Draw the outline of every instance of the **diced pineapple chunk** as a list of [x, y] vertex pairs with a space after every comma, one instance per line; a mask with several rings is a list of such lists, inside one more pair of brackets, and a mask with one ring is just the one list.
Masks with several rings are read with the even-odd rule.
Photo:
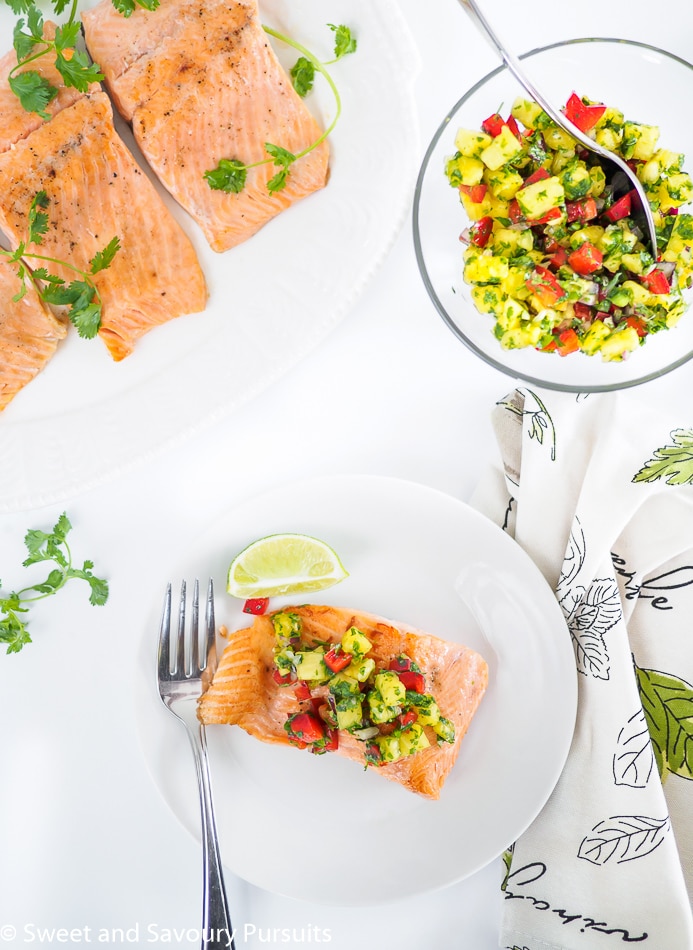
[[484, 149], [490, 145], [492, 141], [492, 137], [484, 132], [465, 129], [459, 129], [455, 138], [455, 146], [460, 155], [467, 157], [478, 159]]
[[464, 270], [464, 280], [469, 283], [483, 284], [500, 282], [507, 276], [509, 267], [508, 262], [504, 258], [493, 255], [484, 254], [467, 261]]
[[379, 748], [383, 762], [394, 762], [402, 756], [399, 737], [392, 734], [386, 736], [382, 735], [377, 737], [375, 741]]
[[594, 355], [600, 348], [605, 339], [608, 337], [611, 331], [601, 320], [595, 320], [590, 327], [582, 339], [580, 344], [580, 348], [586, 355]]
[[430, 743], [426, 735], [422, 726], [416, 721], [399, 735], [400, 750], [402, 755], [410, 755], [429, 747]]
[[497, 313], [500, 309], [505, 299], [505, 295], [499, 287], [495, 285], [476, 285], [472, 287], [471, 295], [475, 305], [481, 313]]
[[496, 170], [487, 169], [484, 173], [483, 177], [494, 195], [503, 200], [511, 200], [522, 186], [524, 180], [520, 174], [511, 168], [501, 168]]
[[622, 152], [627, 159], [634, 159], [642, 161], [647, 161], [653, 157], [659, 136], [659, 128], [655, 126], [645, 125], [633, 122], [625, 121], [624, 126], [622, 145]]
[[372, 644], [365, 635], [357, 627], [353, 626], [342, 636], [341, 644], [344, 651], [351, 654], [366, 655], [372, 648]]
[[549, 120], [547, 115], [537, 103], [520, 96], [517, 97], [512, 106], [511, 113], [515, 119], [523, 124], [526, 128], [534, 130], [547, 124]]
[[374, 723], [378, 724], [392, 721], [399, 713], [402, 707], [398, 706], [390, 706], [385, 703], [380, 695], [376, 690], [372, 690], [368, 694], [367, 698], [369, 707], [370, 718]]
[[296, 674], [299, 680], [314, 681], [324, 681], [330, 678], [331, 674], [324, 662], [324, 654], [318, 650], [297, 653]]
[[357, 704], [347, 709], [343, 710], [337, 709], [336, 711], [337, 725], [339, 729], [344, 730], [361, 726], [363, 717], [361, 702], [357, 702]]
[[452, 743], [455, 738], [455, 731], [454, 724], [448, 719], [442, 716], [441, 716], [433, 728], [437, 735], [444, 741]]
[[630, 326], [626, 326], [613, 331], [602, 344], [599, 348], [603, 360], [608, 361], [617, 361], [623, 359], [623, 355], [636, 349], [640, 344], [640, 338], [636, 330]]
[[475, 158], [460, 155], [449, 159], [446, 165], [446, 174], [451, 184], [455, 186], [465, 185], [466, 186], [472, 186], [481, 183], [485, 167], [484, 163]]
[[422, 725], [429, 725], [434, 726], [438, 721], [440, 717], [440, 711], [436, 701], [430, 696], [430, 701], [424, 706], [418, 706], [416, 711], [419, 724]]
[[375, 689], [379, 692], [382, 699], [386, 705], [393, 706], [401, 704], [406, 699], [406, 688], [395, 671], [382, 671], [375, 676]]
[[375, 660], [368, 657], [356, 657], [344, 671], [349, 676], [354, 678], [359, 682], [365, 682], [375, 669]]
[[517, 192], [516, 198], [523, 214], [530, 219], [537, 219], [542, 217], [554, 208], [564, 203], [565, 196], [563, 187], [558, 177], [553, 176], [546, 179], [534, 182]]
[[521, 153], [522, 149], [522, 145], [508, 127], [504, 125], [501, 131], [481, 153], [480, 158], [489, 169], [495, 170], [506, 164]]

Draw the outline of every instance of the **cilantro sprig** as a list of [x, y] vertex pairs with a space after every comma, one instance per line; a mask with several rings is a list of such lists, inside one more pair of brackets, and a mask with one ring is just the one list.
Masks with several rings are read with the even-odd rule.
[[[95, 337], [101, 325], [102, 299], [92, 277], [110, 265], [120, 247], [119, 237], [115, 237], [91, 259], [88, 272], [83, 270], [68, 262], [30, 250], [29, 245], [40, 245], [49, 227], [49, 218], [45, 210], [50, 202], [44, 190], [36, 194], [31, 204], [27, 220], [28, 231], [26, 242], [20, 242], [15, 250], [11, 251], [0, 248], [0, 254], [10, 262], [17, 265], [17, 274], [22, 286], [12, 300], [18, 301], [26, 294], [30, 280], [42, 301], [50, 305], [67, 307], [67, 316], [81, 337], [89, 339]], [[30, 271], [26, 264], [27, 260], [56, 264], [73, 272], [78, 276], [69, 283], [49, 271], [46, 266], [40, 266]]]
[[[50, 118], [46, 108], [58, 94], [58, 89], [37, 70], [25, 68], [49, 54], [53, 54], [55, 65], [65, 86], [75, 88], [81, 92], [86, 92], [90, 84], [103, 80], [104, 76], [98, 64], [91, 62], [87, 54], [76, 47], [81, 33], [81, 24], [78, 14], [78, 0], [51, 0], [51, 5], [55, 14], [59, 16], [69, 9], [67, 20], [63, 25], [57, 27], [53, 40], [44, 36], [44, 18], [34, 0], [4, 0], [18, 17], [13, 32], [13, 43], [18, 63], [9, 71], [8, 84], [26, 111], [36, 113], [43, 119]], [[139, 5], [150, 11], [158, 8], [160, 0], [112, 0], [114, 8], [127, 19]]]
[[246, 183], [248, 170], [272, 162], [277, 170], [266, 186], [270, 194], [280, 191], [286, 186], [292, 164], [318, 147], [333, 131], [341, 114], [342, 106], [338, 89], [326, 67], [337, 62], [345, 56], [356, 51], [358, 42], [346, 25], [327, 24], [335, 35], [333, 58], [323, 62], [298, 42], [265, 25], [263, 29], [269, 35], [296, 49], [301, 55], [290, 71], [293, 87], [302, 98], [312, 90], [316, 71], [324, 77], [331, 89], [335, 99], [336, 109], [332, 122], [319, 138], [308, 147], [295, 154], [275, 143], [266, 142], [264, 146], [268, 158], [252, 163], [246, 164], [237, 158], [222, 158], [214, 169], [207, 170], [204, 175], [211, 189], [232, 193], [241, 193]]
[[7, 645], [6, 653], [18, 653], [27, 644], [32, 642], [26, 617], [30, 608], [30, 604], [55, 594], [72, 579], [82, 579], [88, 583], [90, 590], [89, 602], [93, 605], [104, 605], [108, 599], [109, 589], [107, 581], [94, 575], [92, 561], [85, 560], [81, 568], [73, 566], [72, 554], [66, 538], [72, 527], [66, 514], [62, 513], [51, 531], [47, 532], [37, 529], [30, 529], [23, 540], [29, 554], [23, 562], [24, 567], [40, 563], [49, 563], [54, 565], [43, 582], [30, 585], [0, 598], [0, 642]]
[[[25, 68], [50, 53], [55, 55], [55, 65], [65, 85], [85, 93], [91, 83], [101, 81], [104, 77], [98, 65], [91, 63], [86, 53], [76, 48], [80, 33], [80, 23], [77, 17], [77, 0], [72, 0], [67, 22], [63, 25], [56, 27], [54, 39], [44, 37], [44, 20], [41, 12], [32, 0], [6, 0], [16, 14], [26, 13], [26, 20], [23, 16], [16, 22], [13, 33], [13, 43], [18, 63], [9, 71], [8, 84], [26, 111], [36, 113], [45, 120], [49, 118], [46, 108], [58, 93], [58, 89], [36, 70]], [[53, 8], [57, 14], [61, 14], [67, 6], [67, 0], [53, 0]]]

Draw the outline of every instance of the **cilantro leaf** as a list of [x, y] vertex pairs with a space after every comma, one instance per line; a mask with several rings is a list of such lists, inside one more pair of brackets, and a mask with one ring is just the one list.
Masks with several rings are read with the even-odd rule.
[[43, 211], [37, 210], [48, 207], [49, 201], [45, 191], [41, 190], [35, 196], [31, 204], [28, 217], [28, 239], [30, 243], [40, 244], [42, 240], [42, 235], [46, 233], [48, 229], [48, 215]]
[[75, 47], [80, 35], [80, 26], [79, 22], [72, 22], [56, 28], [54, 43], [56, 51], [64, 51], [71, 50]]
[[5, 2], [15, 14], [18, 16], [29, 11], [33, 5], [33, 0], [5, 0]]
[[357, 40], [352, 36], [351, 31], [346, 25], [340, 25], [328, 24], [329, 28], [335, 33], [335, 44], [334, 48], [335, 62], [344, 56], [355, 52], [357, 48]]
[[55, 65], [67, 86], [71, 86], [82, 92], [86, 92], [90, 84], [101, 81], [104, 77], [98, 65], [91, 64], [86, 54], [81, 51], [73, 50], [58, 51], [56, 56]]
[[300, 57], [293, 66], [290, 71], [293, 86], [298, 95], [303, 98], [312, 90], [314, 82], [315, 72], [315, 68], [312, 62], [305, 57]]
[[106, 269], [110, 265], [121, 246], [118, 236], [114, 236], [102, 251], [97, 252], [90, 262], [90, 274], [95, 274], [102, 270]]
[[33, 52], [38, 41], [31, 31], [28, 35], [23, 29], [25, 23], [24, 19], [19, 19], [15, 25], [13, 32], [13, 44], [17, 57], [18, 63], [30, 56]]
[[42, 119], [48, 119], [49, 115], [45, 110], [46, 106], [54, 99], [59, 91], [36, 71], [27, 71], [8, 77], [8, 83], [13, 92], [18, 98], [23, 108], [28, 112], [36, 112]]
[[633, 478], [632, 482], [652, 482], [660, 480], [667, 485], [682, 485], [693, 484], [693, 429], [675, 429], [670, 433], [671, 443], [658, 448], [653, 453], [653, 457], [646, 462]]
[[297, 156], [280, 146], [275, 145], [271, 143], [265, 143], [265, 149], [272, 159], [274, 164], [280, 168], [275, 175], [268, 181], [267, 186], [269, 193], [273, 194], [285, 188], [288, 179], [290, 167], [296, 160]]
[[79, 336], [85, 339], [92, 339], [96, 336], [101, 325], [102, 307], [100, 301], [93, 301], [87, 304], [78, 306], [74, 305], [68, 312], [68, 318], [78, 331]]
[[231, 193], [240, 193], [245, 185], [247, 174], [247, 167], [240, 161], [236, 159], [221, 159], [216, 168], [205, 172], [204, 177], [212, 190], [219, 190]]
[[159, 4], [159, 0], [112, 0], [113, 6], [123, 17], [128, 18], [130, 17], [138, 5], [148, 10], [152, 11], [158, 8]]

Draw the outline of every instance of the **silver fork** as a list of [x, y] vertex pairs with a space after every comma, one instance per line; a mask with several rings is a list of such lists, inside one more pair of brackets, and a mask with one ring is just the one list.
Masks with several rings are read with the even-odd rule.
[[233, 931], [230, 918], [217, 837], [208, 760], [205, 728], [197, 716], [197, 701], [208, 686], [217, 665], [213, 583], [210, 578], [206, 602], [204, 635], [199, 634], [199, 582], [194, 580], [189, 636], [186, 644], [186, 583], [182, 582], [176, 636], [172, 643], [171, 632], [171, 583], [167, 586], [160, 628], [158, 659], [158, 682], [160, 698], [164, 704], [185, 726], [193, 749], [200, 794], [203, 858], [203, 904], [201, 950], [234, 950]]

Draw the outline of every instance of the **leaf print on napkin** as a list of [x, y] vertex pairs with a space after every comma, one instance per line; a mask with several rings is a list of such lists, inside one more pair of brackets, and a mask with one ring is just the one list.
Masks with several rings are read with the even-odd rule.
[[613, 757], [613, 769], [615, 785], [625, 785], [635, 788], [645, 788], [655, 767], [655, 758], [652, 744], [644, 712], [641, 708], [633, 715], [629, 719], [625, 726], [620, 730], [617, 741], [617, 747]]
[[656, 449], [653, 456], [633, 477], [632, 482], [652, 482], [662, 479], [669, 485], [680, 485], [693, 484], [693, 429], [674, 429], [670, 434], [673, 443]]
[[693, 686], [682, 679], [655, 670], [636, 668], [638, 685], [658, 769], [663, 781], [670, 772], [688, 780], [693, 779]]
[[571, 589], [560, 601], [572, 639], [578, 671], [595, 678], [609, 680], [610, 662], [604, 638], [605, 633], [619, 622], [622, 616], [622, 610], [617, 583], [614, 578], [601, 578], [593, 581], [587, 589], [579, 586]]
[[586, 555], [586, 543], [584, 533], [579, 519], [575, 516], [561, 570], [557, 586], [558, 591], [568, 586], [576, 579], [584, 563]]
[[578, 851], [578, 857], [597, 865], [602, 865], [613, 859], [618, 864], [646, 856], [654, 851], [663, 841], [666, 834], [670, 829], [670, 821], [668, 816], [663, 819], [656, 819], [643, 816], [615, 816], [600, 822], [592, 829], [592, 833], [584, 838]]
[[[556, 432], [551, 416], [542, 400], [531, 389], [515, 390], [515, 394], [526, 396], [523, 405], [519, 406], [515, 400], [506, 399], [496, 404], [506, 409], [527, 421], [527, 427], [528, 437], [537, 441], [540, 445], [544, 444], [545, 434], [549, 436], [547, 443], [550, 447], [550, 457], [553, 462], [556, 457]], [[528, 404], [527, 396], [534, 400], [536, 408], [527, 408]]]

